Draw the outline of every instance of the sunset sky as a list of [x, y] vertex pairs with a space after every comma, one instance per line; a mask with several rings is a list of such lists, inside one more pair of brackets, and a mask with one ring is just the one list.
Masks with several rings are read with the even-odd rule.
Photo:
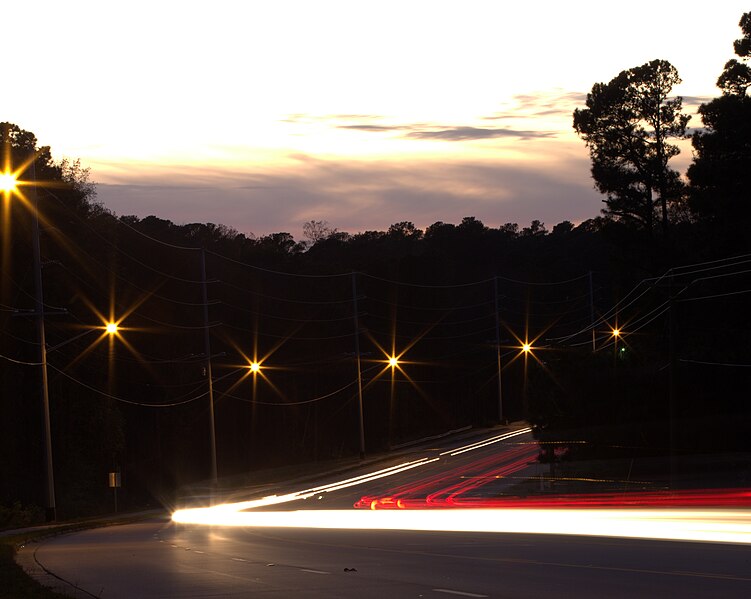
[[[258, 235], [287, 230], [300, 240], [303, 222], [322, 219], [343, 231], [385, 230], [392, 223], [408, 220], [423, 228], [437, 221], [456, 222], [473, 215], [489, 226], [540, 219], [550, 227], [563, 220], [580, 221], [597, 215], [602, 205], [590, 179], [588, 152], [571, 128], [571, 114], [595, 82], [611, 80], [619, 71], [659, 58], [671, 61], [684, 80], [677, 92], [690, 112], [718, 92], [714, 84], [740, 33], [738, 20], [751, 6], [747, 0], [606, 2], [539, 0], [534, 2], [409, 0], [151, 1], [46, 1], [9, 3], [2, 11], [5, 72], [0, 117], [36, 134], [40, 144], [51, 146], [55, 158], [80, 158], [98, 185], [99, 200], [116, 214], [155, 215], [178, 223], [215, 222]], [[687, 144], [674, 165], [684, 171], [692, 155]], [[690, 126], [702, 125], [695, 115]]]

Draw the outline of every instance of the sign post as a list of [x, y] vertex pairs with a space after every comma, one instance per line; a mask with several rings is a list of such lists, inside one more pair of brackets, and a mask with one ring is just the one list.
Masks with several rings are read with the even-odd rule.
[[117, 494], [117, 490], [121, 485], [121, 472], [109, 472], [109, 487], [113, 488], [114, 498], [114, 510], [116, 514], [118, 511]]

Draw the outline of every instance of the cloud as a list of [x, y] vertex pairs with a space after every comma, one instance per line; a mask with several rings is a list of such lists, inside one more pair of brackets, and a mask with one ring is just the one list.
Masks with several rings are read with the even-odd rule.
[[308, 124], [325, 122], [338, 129], [372, 133], [402, 133], [401, 139], [455, 141], [466, 141], [503, 138], [523, 139], [555, 137], [556, 133], [551, 131], [544, 131], [522, 130], [503, 127], [480, 127], [468, 125], [461, 125], [430, 123], [411, 123], [393, 124], [386, 122], [386, 118], [376, 115], [337, 115], [319, 116], [298, 114], [288, 117], [287, 122], [302, 124]]
[[538, 94], [516, 94], [510, 99], [514, 107], [481, 118], [485, 120], [526, 119], [547, 116], [562, 116], [569, 117], [575, 108], [585, 105], [587, 93], [555, 91], [553, 92], [542, 92]]
[[439, 129], [418, 131], [413, 131], [404, 136], [407, 138], [414, 139], [426, 139], [450, 141], [461, 141], [498, 138], [514, 138], [519, 139], [544, 138], [555, 137], [557, 133], [548, 131], [527, 131], [504, 128], [486, 128], [467, 126], [456, 126], [452, 127]]
[[457, 160], [422, 159], [409, 162], [368, 160], [323, 159], [303, 154], [294, 155], [288, 166], [249, 171], [209, 171], [197, 173], [191, 168], [174, 168], [169, 172], [153, 173], [150, 180], [134, 180], [98, 185], [99, 199], [117, 214], [133, 214], [143, 217], [153, 214], [180, 224], [192, 222], [210, 222], [227, 225], [243, 233], [261, 235], [284, 231], [301, 240], [301, 225], [308, 220], [326, 220], [341, 231], [385, 230], [394, 222], [413, 221], [420, 229], [438, 221], [459, 223], [464, 216], [475, 216], [489, 226], [499, 226], [508, 221], [524, 225], [537, 218], [551, 226], [563, 220], [579, 221], [598, 216], [602, 197], [594, 191], [589, 174], [589, 162], [584, 148], [577, 145], [546, 164], [511, 163], [498, 160], [479, 163]]
[[715, 97], [709, 96], [682, 96], [682, 99], [684, 108], [692, 108], [697, 109], [702, 104], [707, 103], [716, 98]]
[[338, 125], [337, 128], [342, 129], [349, 129], [370, 132], [388, 132], [409, 129], [409, 126], [396, 126], [384, 125], [362, 124], [353, 124], [349, 125]]

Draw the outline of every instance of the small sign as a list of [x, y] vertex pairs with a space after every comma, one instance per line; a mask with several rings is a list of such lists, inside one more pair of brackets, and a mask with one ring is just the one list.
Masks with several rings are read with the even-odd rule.
[[109, 472], [109, 488], [117, 488], [121, 487], [121, 472]]

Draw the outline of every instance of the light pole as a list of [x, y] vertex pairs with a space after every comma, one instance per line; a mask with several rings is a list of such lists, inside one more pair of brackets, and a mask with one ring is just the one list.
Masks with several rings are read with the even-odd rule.
[[209, 404], [210, 436], [211, 466], [211, 483], [214, 490], [218, 485], [217, 457], [215, 424], [214, 405], [213, 382], [208, 314], [208, 298], [206, 274], [205, 248], [201, 248], [201, 255], [202, 295], [204, 330], [205, 367], [208, 384]]
[[399, 364], [398, 356], [393, 355], [388, 358], [388, 365], [391, 369], [390, 392], [390, 396], [388, 416], [388, 448], [391, 452], [393, 437], [393, 431], [394, 427], [393, 423], [395, 408], [395, 372]]
[[[49, 523], [56, 520], [56, 506], [52, 449], [47, 366], [47, 354], [45, 332], [43, 286], [42, 276], [38, 206], [38, 200], [34, 183], [29, 186], [29, 192], [32, 216], [32, 241], [35, 289], [35, 303], [34, 314], [37, 326], [39, 350], [39, 363], [41, 367], [41, 396], [43, 408], [43, 416], [45, 447], [46, 483], [46, 495], [45, 518]], [[18, 191], [19, 182], [16, 174], [7, 169], [0, 176], [0, 188], [7, 198]], [[35, 179], [34, 170], [34, 162], [31, 161], [32, 183]]]
[[523, 354], [524, 359], [523, 394], [523, 400], [525, 412], [528, 408], [528, 357], [532, 352], [533, 349], [531, 344], [526, 340], [521, 346], [521, 350]]
[[494, 286], [495, 292], [494, 296], [495, 300], [495, 328], [496, 344], [497, 372], [498, 400], [498, 415], [499, 425], [504, 423], [502, 383], [502, 374], [500, 330], [499, 304], [498, 285], [498, 275], [494, 279]]

